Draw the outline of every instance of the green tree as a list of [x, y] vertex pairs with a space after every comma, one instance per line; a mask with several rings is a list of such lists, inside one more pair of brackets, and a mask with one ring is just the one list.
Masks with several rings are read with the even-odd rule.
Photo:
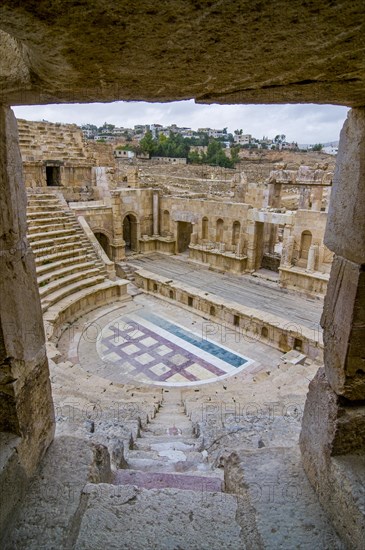
[[156, 144], [153, 138], [151, 131], [147, 131], [144, 137], [141, 139], [140, 144], [140, 149], [143, 153], [151, 155], [156, 152]]
[[190, 151], [188, 155], [188, 162], [192, 164], [201, 164], [202, 160], [200, 155], [199, 152], [195, 151]]
[[234, 162], [227, 157], [222, 146], [220, 142], [216, 140], [212, 140], [208, 146], [206, 158], [206, 163], [212, 165], [230, 168], [234, 168]]
[[240, 147], [236, 146], [237, 147], [232, 147], [230, 148], [231, 156], [231, 160], [234, 162], [232, 163], [236, 163], [240, 161], [239, 154]]
[[323, 144], [319, 143], [318, 143], [314, 145], [312, 149], [313, 151], [317, 151], [320, 152], [323, 148]]

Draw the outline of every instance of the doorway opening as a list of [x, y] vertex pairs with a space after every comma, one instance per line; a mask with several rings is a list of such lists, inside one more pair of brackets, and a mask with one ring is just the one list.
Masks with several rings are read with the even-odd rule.
[[192, 223], [188, 222], [178, 221], [178, 228], [177, 226], [178, 232], [178, 252], [181, 253], [187, 251], [190, 244], [192, 231], [193, 231]]
[[123, 223], [123, 238], [125, 242], [125, 246], [126, 252], [137, 252], [137, 219], [133, 214], [129, 214], [124, 217]]
[[50, 165], [46, 167], [46, 182], [47, 186], [59, 186], [61, 185], [61, 181], [60, 166]]

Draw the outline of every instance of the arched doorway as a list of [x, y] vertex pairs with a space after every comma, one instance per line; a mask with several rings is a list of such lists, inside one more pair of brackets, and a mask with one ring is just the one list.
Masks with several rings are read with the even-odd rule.
[[108, 257], [110, 259], [111, 259], [110, 248], [110, 244], [109, 239], [104, 233], [98, 232], [94, 232], [94, 234], [99, 243]]
[[136, 216], [132, 214], [125, 215], [123, 222], [123, 238], [125, 242], [125, 246], [126, 252], [137, 252], [137, 221]]

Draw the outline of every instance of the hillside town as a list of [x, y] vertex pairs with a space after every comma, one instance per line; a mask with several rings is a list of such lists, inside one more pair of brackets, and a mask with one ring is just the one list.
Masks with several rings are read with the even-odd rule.
[[149, 133], [154, 141], [163, 138], [168, 138], [172, 135], [178, 135], [187, 140], [192, 140], [192, 145], [204, 147], [208, 145], [210, 141], [217, 140], [221, 143], [222, 147], [228, 149], [235, 147], [246, 149], [262, 149], [299, 151], [314, 150], [321, 151], [328, 154], [336, 154], [338, 142], [306, 144], [301, 145], [296, 142], [287, 140], [285, 134], [278, 134], [271, 138], [265, 136], [258, 138], [248, 133], [243, 133], [243, 129], [237, 129], [232, 133], [228, 132], [228, 128], [218, 129], [206, 127], [195, 130], [189, 127], [180, 127], [176, 124], [165, 126], [161, 124], [138, 124], [131, 128], [113, 125], [105, 122], [101, 127], [91, 124], [82, 124], [81, 129], [83, 134], [86, 139], [104, 142], [112, 142], [121, 145], [129, 146], [129, 150], [137, 149], [141, 141]]

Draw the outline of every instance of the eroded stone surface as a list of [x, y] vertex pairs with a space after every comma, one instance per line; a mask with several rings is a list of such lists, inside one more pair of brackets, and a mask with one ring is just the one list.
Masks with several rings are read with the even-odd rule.
[[362, 548], [365, 525], [365, 513], [363, 502], [359, 496], [362, 490], [359, 479], [364, 478], [365, 467], [364, 456], [365, 440], [364, 407], [344, 406], [336, 394], [329, 385], [323, 368], [318, 371], [310, 385], [304, 412], [300, 442], [304, 468], [312, 485], [316, 488], [320, 500], [340, 534], [349, 545], [356, 548]]
[[340, 9], [323, 1], [312, 5], [300, 0], [253, 5], [244, 0], [237, 2], [188, 2], [176, 0], [157, 5], [151, 0], [144, 0], [132, 7], [116, 1], [86, 3], [41, 1], [36, 4], [29, 0], [16, 7], [10, 0], [1, 4], [0, 18], [2, 28], [11, 38], [2, 41], [3, 57], [10, 56], [14, 68], [2, 82], [3, 97], [14, 103], [66, 102], [126, 99], [161, 101], [192, 98], [206, 102], [239, 103], [273, 103], [290, 102], [337, 103], [357, 106], [365, 103], [363, 87], [365, 76], [362, 36], [363, 6], [361, 1], [342, 3]]
[[226, 482], [228, 489], [240, 495], [238, 505], [240, 517], [244, 519], [244, 539], [248, 549], [255, 540], [253, 547], [264, 548], [281, 548], [286, 549], [295, 548], [330, 548], [338, 550], [345, 548], [332, 526], [328, 524], [327, 518], [320, 505], [315, 494], [306, 477], [300, 459], [300, 453], [297, 447], [285, 448], [263, 448], [255, 451], [239, 450], [226, 458]]
[[[1, 107], [0, 112], [0, 288], [0, 430], [20, 436], [17, 442], [17, 459], [14, 464], [19, 484], [14, 484], [13, 494], [23, 491], [24, 480], [33, 475], [38, 463], [52, 440], [54, 429], [54, 419], [41, 309], [33, 256], [29, 248], [26, 237], [26, 196], [22, 181], [22, 169], [15, 118], [11, 110]], [[8, 502], [6, 498], [2, 501], [1, 520], [5, 522]]]
[[365, 272], [363, 266], [353, 263], [342, 258], [336, 257], [333, 264], [321, 322], [324, 328], [325, 360], [326, 374], [329, 382], [336, 393], [352, 400], [365, 400]]
[[[235, 518], [237, 511], [237, 501], [235, 496], [222, 493], [206, 492], [172, 489], [138, 489], [130, 485], [122, 486], [101, 485], [87, 485], [84, 492], [88, 497], [87, 507], [81, 523], [79, 535], [75, 546], [76, 550], [96, 550], [105, 545], [109, 548], [123, 548], [132, 550], [143, 550], [147, 548], [158, 548], [162, 550], [170, 550], [177, 547], [186, 550], [220, 549], [224, 548], [237, 550], [245, 548], [240, 538], [241, 529]], [[215, 516], [220, 521], [213, 521]]]
[[365, 151], [364, 147], [365, 135], [365, 108], [351, 110], [341, 132], [340, 141], [333, 181], [331, 200], [328, 216], [328, 221], [325, 234], [325, 243], [327, 247], [338, 255], [346, 259], [359, 264], [365, 264], [365, 220], [364, 213], [365, 193]]
[[93, 445], [78, 438], [66, 437], [60, 437], [55, 439], [43, 461], [39, 474], [33, 481], [18, 511], [19, 515], [14, 527], [4, 546], [8, 550], [15, 548], [25, 548], [32, 549], [47, 548], [51, 549], [62, 548], [71, 548], [83, 508], [81, 493], [85, 484], [90, 481], [96, 483], [110, 481], [111, 476], [109, 456], [106, 448], [100, 445]]

